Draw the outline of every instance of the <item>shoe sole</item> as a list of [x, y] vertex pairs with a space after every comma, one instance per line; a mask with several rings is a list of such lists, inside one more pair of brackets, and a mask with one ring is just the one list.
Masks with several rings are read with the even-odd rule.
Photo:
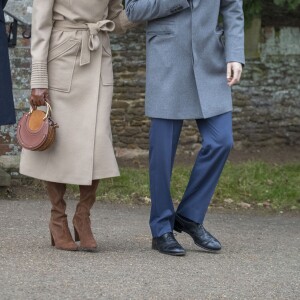
[[204, 246], [197, 244], [194, 240], [195, 245], [196, 245], [201, 248], [205, 250], [207, 252], [217, 253], [221, 251], [221, 249], [216, 250], [205, 248]]
[[60, 247], [54, 246], [53, 246], [55, 249], [63, 251], [74, 251], [72, 252], [76, 251], [80, 251], [79, 250], [78, 248], [72, 249], [68, 249]]
[[185, 253], [183, 254], [179, 254], [181, 253], [177, 254], [167, 253], [157, 250], [159, 253], [172, 256], [183, 256], [187, 255]]
[[79, 247], [78, 250], [83, 252], [87, 252], [96, 253], [100, 251], [98, 248], [91, 248]]
[[187, 254], [185, 253], [167, 253], [154, 248], [152, 248], [152, 249], [157, 251], [162, 254], [173, 256], [184, 256]]
[[174, 256], [185, 256], [186, 254], [186, 252], [182, 253], [169, 253], [161, 251], [154, 246], [152, 246], [152, 250], [155, 250], [162, 254]]

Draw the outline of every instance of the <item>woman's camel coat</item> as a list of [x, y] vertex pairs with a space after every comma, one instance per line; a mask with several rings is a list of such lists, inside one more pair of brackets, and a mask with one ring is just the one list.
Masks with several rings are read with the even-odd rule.
[[114, 31], [125, 31], [131, 24], [122, 10], [121, 0], [90, 0], [86, 2], [81, 0], [33, 0], [32, 46], [32, 69], [31, 88], [49, 88], [49, 94], [53, 111], [52, 116], [54, 121], [58, 123], [57, 136], [55, 143], [48, 150], [41, 152], [22, 151], [20, 170], [22, 174], [47, 181], [85, 185], [90, 185], [92, 180], [110, 177], [118, 176], [119, 172], [113, 149], [110, 121], [110, 117], [113, 87], [113, 76], [111, 51], [108, 33]]

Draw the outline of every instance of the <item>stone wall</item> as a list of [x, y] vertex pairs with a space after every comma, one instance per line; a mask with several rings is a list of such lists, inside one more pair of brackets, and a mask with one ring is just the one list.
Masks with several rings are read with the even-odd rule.
[[[236, 148], [290, 145], [300, 146], [300, 67], [300, 28], [283, 28], [276, 30], [272, 27], [264, 27], [261, 35], [260, 56], [256, 59], [248, 59], [240, 85], [234, 88], [234, 104], [233, 123]], [[115, 146], [120, 148], [147, 149], [148, 128], [149, 122], [143, 115], [144, 110], [145, 58], [144, 30], [128, 33], [125, 38], [116, 37], [112, 38], [112, 47], [114, 51], [115, 91], [115, 98], [112, 113], [112, 120]], [[199, 137], [194, 121], [187, 121], [181, 134], [180, 149], [186, 152], [193, 152], [199, 148]]]
[[[236, 148], [289, 145], [300, 146], [300, 81], [300, 32], [299, 28], [286, 27], [276, 30], [272, 27], [263, 27], [259, 58], [248, 60], [244, 72], [243, 79], [240, 85], [234, 88], [234, 132]], [[144, 28], [129, 32], [124, 36], [112, 36], [112, 47], [114, 55], [115, 91], [112, 112], [112, 123], [114, 143], [119, 157], [123, 154], [125, 149], [134, 149], [133, 153], [144, 152], [148, 147], [148, 132], [149, 120], [144, 117], [145, 75], [145, 39]], [[18, 117], [28, 108], [30, 69], [30, 60], [29, 41], [19, 38], [17, 47], [10, 50], [16, 110]], [[196, 129], [195, 122], [190, 121], [185, 123], [181, 138], [179, 150], [190, 153], [196, 151], [199, 147], [199, 137]], [[14, 126], [8, 127], [2, 126], [0, 132], [0, 155], [17, 155], [20, 150], [16, 143]]]

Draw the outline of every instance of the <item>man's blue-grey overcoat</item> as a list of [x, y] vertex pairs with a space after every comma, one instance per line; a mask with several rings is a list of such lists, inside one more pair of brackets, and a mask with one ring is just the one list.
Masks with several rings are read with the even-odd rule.
[[7, 2], [7, 0], [0, 0], [0, 125], [6, 125], [15, 123], [15, 114], [13, 98], [12, 89], [12, 84], [11, 77], [9, 60], [8, 51], [8, 44], [7, 37], [5, 29], [5, 22], [4, 18], [3, 9]]
[[[244, 30], [243, 1], [239, 0], [126, 0], [126, 12], [130, 21], [141, 22], [147, 21], [147, 52], [146, 65], [147, 69], [146, 90], [146, 115], [150, 117], [169, 119], [192, 119], [207, 118], [222, 114], [232, 110], [232, 104], [231, 89], [227, 86], [226, 69], [226, 63], [235, 61], [244, 64]], [[222, 19], [222, 26], [219, 25], [219, 14]]]

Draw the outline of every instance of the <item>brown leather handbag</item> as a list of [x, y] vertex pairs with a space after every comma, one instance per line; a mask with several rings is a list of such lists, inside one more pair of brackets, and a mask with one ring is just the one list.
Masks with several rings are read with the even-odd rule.
[[51, 106], [46, 101], [47, 109], [46, 113], [43, 111], [31, 108], [29, 112], [23, 115], [21, 119], [19, 120], [17, 130], [17, 139], [19, 144], [24, 148], [33, 151], [43, 151], [49, 148], [53, 143], [55, 139], [56, 130], [59, 126], [51, 119]]

